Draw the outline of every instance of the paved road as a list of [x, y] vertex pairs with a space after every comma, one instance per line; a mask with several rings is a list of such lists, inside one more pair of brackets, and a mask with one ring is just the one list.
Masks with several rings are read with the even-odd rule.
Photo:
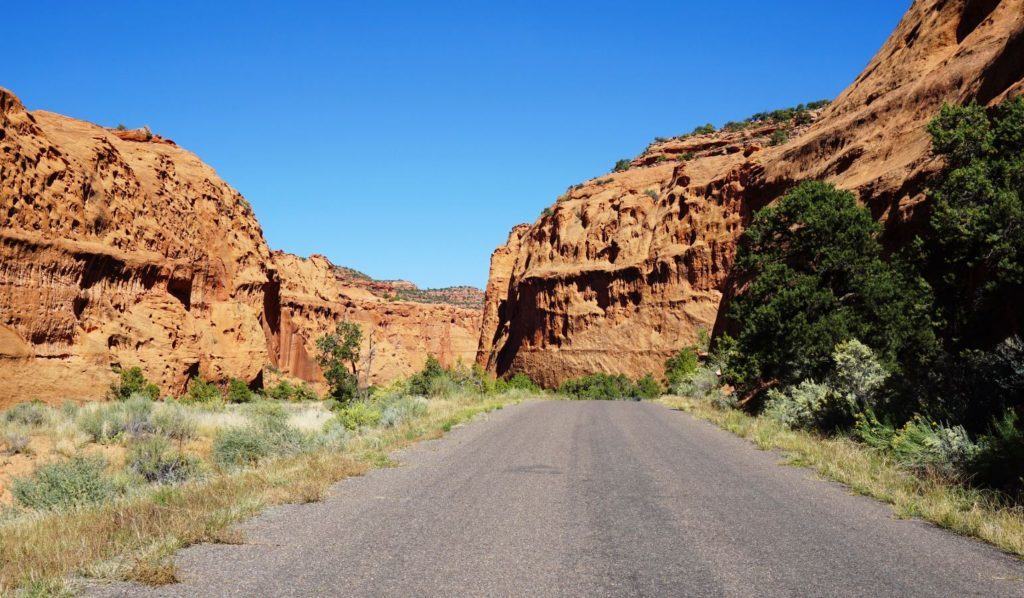
[[920, 522], [894, 519], [888, 506], [849, 493], [839, 485], [819, 480], [807, 470], [779, 465], [780, 458], [699, 420], [656, 404], [624, 402], [540, 402], [507, 409], [401, 454], [404, 466], [341, 482], [324, 503], [275, 508], [244, 526], [248, 542], [240, 546], [203, 545], [186, 550], [178, 558], [183, 584], [154, 589], [118, 585], [98, 589], [105, 595], [284, 596], [976, 596], [1024, 595], [1024, 564], [989, 547]]

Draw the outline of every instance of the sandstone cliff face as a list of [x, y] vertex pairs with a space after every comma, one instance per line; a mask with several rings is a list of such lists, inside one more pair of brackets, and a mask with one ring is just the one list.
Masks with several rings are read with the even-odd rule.
[[601, 371], [636, 375], [661, 372], [665, 358], [695, 339], [699, 330], [719, 326], [722, 301], [735, 290], [730, 275], [737, 241], [751, 215], [801, 179], [824, 179], [855, 192], [887, 226], [887, 234], [894, 243], [907, 236], [919, 218], [925, 179], [940, 166], [932, 157], [925, 127], [944, 102], [997, 102], [1024, 89], [1024, 0], [918, 0], [862, 75], [808, 125], [796, 129], [787, 143], [770, 148], [771, 125], [654, 143], [625, 172], [603, 176], [571, 189], [539, 222], [515, 229], [508, 243], [493, 254], [477, 361], [500, 374], [523, 371], [548, 386], [585, 373]]
[[168, 394], [179, 394], [195, 375], [221, 382], [234, 377], [259, 385], [264, 367], [282, 363], [285, 370], [313, 382], [320, 378], [319, 370], [300, 350], [315, 331], [314, 319], [326, 330], [331, 317], [348, 317], [382, 327], [382, 357], [374, 379], [396, 377], [424, 360], [427, 350], [451, 359], [470, 359], [476, 346], [478, 323], [467, 313], [445, 305], [395, 304], [356, 297], [356, 290], [343, 292], [344, 309], [335, 309], [340, 297], [335, 277], [317, 279], [325, 306], [313, 317], [301, 300], [310, 290], [303, 268], [271, 254], [249, 204], [196, 156], [147, 131], [116, 131], [46, 112], [28, 112], [14, 95], [0, 88], [0, 406], [26, 400], [91, 400], [101, 398], [114, 376], [114, 366], [138, 366]]
[[362, 279], [353, 281], [345, 269], [339, 268], [322, 256], [314, 255], [307, 259], [276, 251], [271, 258], [281, 277], [280, 302], [280, 324], [272, 350], [273, 361], [284, 373], [310, 381], [322, 382], [320, 371], [314, 360], [316, 338], [333, 331], [336, 321], [347, 320], [361, 324], [365, 335], [363, 346], [364, 367], [369, 367], [369, 383], [382, 383], [420, 370], [428, 355], [436, 356], [445, 366], [473, 363], [479, 337], [480, 310], [444, 304], [428, 304], [394, 300], [395, 293], [386, 282], [375, 281], [372, 286]]

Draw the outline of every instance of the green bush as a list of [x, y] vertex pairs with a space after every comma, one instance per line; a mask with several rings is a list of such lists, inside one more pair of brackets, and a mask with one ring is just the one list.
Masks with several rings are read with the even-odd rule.
[[223, 396], [218, 388], [214, 383], [206, 381], [199, 377], [192, 379], [188, 387], [187, 394], [182, 398], [182, 402], [189, 404], [207, 404], [223, 401]]
[[769, 142], [771, 146], [776, 146], [781, 145], [785, 143], [789, 140], [789, 132], [784, 129], [778, 129], [773, 132], [770, 138]]
[[1018, 498], [1024, 498], [1024, 427], [1016, 413], [1008, 409], [1001, 418], [995, 420], [989, 432], [978, 440], [978, 449], [970, 466], [970, 472], [976, 482], [1002, 490]]
[[879, 362], [871, 349], [856, 339], [852, 339], [838, 344], [833, 353], [833, 369], [829, 376], [829, 385], [851, 405], [856, 406], [858, 411], [874, 411], [878, 409], [878, 398], [888, 377], [888, 372]]
[[693, 346], [689, 346], [682, 349], [675, 355], [666, 360], [665, 364], [665, 376], [666, 384], [671, 387], [679, 384], [694, 374], [698, 367], [699, 361], [697, 348]]
[[236, 378], [232, 378], [229, 382], [227, 388], [227, 400], [231, 403], [247, 403], [253, 400], [253, 393], [245, 382]]
[[153, 403], [146, 395], [135, 395], [125, 401], [98, 406], [94, 408], [81, 410], [77, 418], [77, 424], [94, 442], [105, 443], [124, 435], [136, 437], [151, 433], [155, 430], [152, 419]]
[[565, 381], [558, 388], [559, 393], [581, 400], [621, 400], [640, 397], [639, 390], [634, 382], [624, 375], [611, 375], [603, 373], [597, 373]]
[[38, 427], [50, 421], [53, 412], [50, 408], [38, 401], [34, 401], [27, 403], [21, 403], [2, 413], [0, 421], [32, 427]]
[[716, 128], [713, 124], [709, 123], [704, 125], [698, 126], [692, 131], [691, 135], [699, 135], [710, 134], [716, 132]]
[[149, 483], [176, 483], [184, 481], [196, 475], [199, 469], [199, 461], [196, 457], [187, 455], [180, 451], [172, 449], [169, 442], [165, 438], [158, 436], [154, 436], [135, 443], [130, 447], [126, 460], [126, 467], [132, 472], [144, 478]]
[[900, 262], [885, 262], [879, 240], [880, 228], [866, 209], [858, 205], [853, 195], [822, 182], [807, 182], [756, 214], [741, 239], [737, 257], [737, 277], [750, 281], [747, 289], [729, 304], [728, 315], [738, 333], [726, 367], [726, 380], [743, 392], [755, 390], [762, 381], [775, 380], [785, 388], [806, 379], [822, 380], [832, 367], [832, 353], [837, 343], [855, 338], [865, 339], [885, 366], [894, 367], [899, 357], [931, 354], [936, 346], [928, 286]]
[[100, 502], [112, 498], [116, 492], [116, 486], [105, 473], [106, 461], [99, 457], [88, 457], [78, 456], [66, 461], [62, 461], [41, 465], [30, 477], [14, 479], [12, 486], [12, 494], [19, 505], [32, 509], [58, 509]]
[[804, 380], [798, 384], [782, 390], [776, 389], [769, 390], [765, 407], [765, 414], [794, 429], [815, 429], [828, 431], [843, 425], [853, 418], [853, 408], [846, 399], [827, 385], [808, 380]]
[[428, 404], [427, 400], [421, 397], [399, 397], [380, 402], [381, 415], [379, 421], [382, 426], [388, 428], [396, 426], [426, 414], [428, 409]]
[[270, 437], [264, 430], [257, 426], [246, 426], [220, 430], [215, 436], [212, 449], [212, 457], [215, 463], [222, 467], [229, 468], [255, 465], [261, 460], [272, 455], [274, 451]]
[[540, 392], [541, 388], [527, 375], [523, 373], [516, 373], [507, 380], [505, 381], [506, 389], [513, 389], [522, 390], [530, 392]]
[[330, 396], [338, 402], [352, 401], [359, 393], [358, 368], [362, 335], [362, 329], [358, 324], [346, 321], [336, 323], [335, 332], [321, 337], [317, 340], [318, 355], [317, 360], [330, 387]]
[[652, 399], [660, 397], [663, 394], [664, 390], [660, 384], [655, 380], [654, 376], [648, 373], [636, 382], [636, 395], [641, 398]]
[[619, 159], [615, 164], [613, 168], [613, 172], [623, 172], [629, 170], [632, 166], [632, 161], [629, 159]]
[[961, 426], [945, 426], [917, 417], [904, 425], [893, 437], [891, 443], [891, 451], [896, 460], [903, 466], [916, 471], [954, 480], [962, 478], [978, 454], [978, 447], [970, 439], [965, 429]]
[[435, 380], [445, 377], [447, 373], [441, 364], [433, 355], [428, 356], [423, 368], [409, 379], [407, 384], [409, 393], [415, 395], [426, 396], [430, 396], [432, 386]]
[[175, 403], [164, 403], [156, 407], [152, 416], [153, 432], [174, 440], [185, 440], [195, 437], [197, 430], [197, 422], [187, 409]]
[[335, 417], [342, 426], [350, 430], [354, 430], [364, 427], [372, 427], [377, 425], [381, 422], [382, 414], [381, 410], [377, 407], [362, 401], [358, 401], [347, 405], [338, 410]]
[[146, 379], [140, 367], [134, 367], [119, 370], [119, 379], [111, 385], [108, 395], [109, 400], [121, 401], [126, 400], [134, 395], [141, 394], [153, 400], [159, 399], [159, 387]]

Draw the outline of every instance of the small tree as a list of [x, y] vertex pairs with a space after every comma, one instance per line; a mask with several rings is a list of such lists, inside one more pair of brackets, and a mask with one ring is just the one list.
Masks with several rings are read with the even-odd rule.
[[109, 400], [117, 400], [121, 401], [126, 400], [134, 394], [141, 394], [153, 400], [159, 399], [159, 387], [155, 384], [151, 383], [147, 380], [140, 367], [132, 367], [127, 369], [122, 369], [118, 371], [119, 377], [118, 381], [112, 384], [107, 396]]
[[670, 388], [687, 380], [697, 370], [698, 364], [698, 356], [696, 347], [690, 346], [684, 348], [665, 361], [665, 377], [666, 383]]
[[317, 342], [318, 353], [317, 360], [330, 387], [331, 397], [339, 401], [348, 401], [355, 397], [359, 387], [358, 368], [362, 330], [358, 324], [346, 321], [336, 323], [335, 333], [322, 336]]
[[615, 172], [622, 172], [630, 169], [632, 165], [631, 160], [627, 159], [619, 159], [615, 164], [613, 170]]

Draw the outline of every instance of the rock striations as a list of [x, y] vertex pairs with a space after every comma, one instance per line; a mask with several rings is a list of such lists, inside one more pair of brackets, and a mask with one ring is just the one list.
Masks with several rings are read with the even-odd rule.
[[493, 252], [477, 361], [499, 374], [523, 372], [548, 385], [589, 372], [660, 373], [665, 359], [697, 336], [699, 330], [719, 327], [721, 308], [737, 285], [730, 275], [737, 241], [751, 215], [801, 179], [823, 179], [855, 192], [885, 226], [889, 243], [904, 240], [920, 220], [925, 179], [937, 169], [925, 127], [944, 102], [995, 103], [1024, 90], [1024, 0], [917, 0], [867, 69], [833, 103], [791, 130], [788, 141], [770, 145], [776, 126], [767, 124], [653, 143], [627, 170], [594, 179], [572, 188], [534, 224], [515, 227], [506, 245]]
[[270, 251], [249, 203], [195, 155], [146, 130], [117, 131], [43, 111], [28, 112], [14, 95], [0, 88], [0, 405], [35, 399], [51, 401], [101, 399], [118, 366], [138, 366], [168, 394], [182, 393], [191, 378], [198, 376], [220, 382], [236, 377], [259, 386], [266, 366], [276, 366], [284, 372], [316, 383], [322, 377], [311, 358], [314, 340], [342, 317], [370, 324], [377, 345], [373, 379], [380, 382], [418, 367], [430, 352], [449, 363], [472, 360], [478, 340], [479, 310], [439, 303], [430, 305], [382, 297], [392, 286], [367, 279], [384, 291], [344, 283], [340, 270], [322, 258], [303, 259]]

